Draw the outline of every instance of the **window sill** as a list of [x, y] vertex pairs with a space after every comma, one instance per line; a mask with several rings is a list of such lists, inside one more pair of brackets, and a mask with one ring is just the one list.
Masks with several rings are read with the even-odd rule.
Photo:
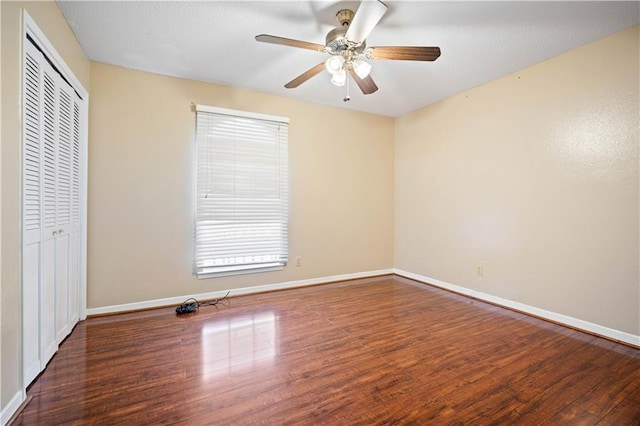
[[280, 263], [274, 263], [270, 264], [260, 265], [240, 266], [202, 268], [196, 272], [197, 279], [202, 279], [222, 277], [228, 276], [249, 274], [283, 270], [285, 265]]

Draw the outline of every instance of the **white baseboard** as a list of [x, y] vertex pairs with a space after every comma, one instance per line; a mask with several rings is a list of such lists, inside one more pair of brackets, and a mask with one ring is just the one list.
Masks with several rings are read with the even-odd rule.
[[[394, 273], [392, 269], [380, 270], [324, 277], [302, 280], [255, 286], [235, 289], [230, 289], [230, 296], [236, 296], [300, 287], [322, 284], [338, 281], [366, 278], [384, 275], [389, 275]], [[107, 306], [87, 309], [87, 316], [124, 312], [154, 308], [180, 304], [188, 298], [193, 297], [199, 300], [209, 300], [223, 297], [227, 292], [227, 290], [192, 295], [188, 295], [124, 304]]]
[[531, 306], [518, 302], [502, 298], [428, 277], [397, 269], [393, 269], [395, 274], [401, 276], [430, 285], [438, 287], [511, 309], [545, 319], [591, 333], [640, 347], [640, 335], [635, 335], [557, 313]]
[[2, 408], [0, 418], [0, 425], [6, 425], [19, 408], [25, 399], [25, 395], [22, 391], [18, 391], [13, 397], [6, 406]]

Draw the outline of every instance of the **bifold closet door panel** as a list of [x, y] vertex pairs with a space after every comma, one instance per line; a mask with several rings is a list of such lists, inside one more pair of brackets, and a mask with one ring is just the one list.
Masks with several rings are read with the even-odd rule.
[[73, 110], [73, 91], [58, 75], [58, 106], [56, 156], [56, 219], [55, 254], [56, 322], [56, 339], [59, 344], [70, 332], [69, 293], [69, 261], [70, 239], [71, 205], [72, 167]]
[[40, 325], [42, 360], [42, 370], [57, 350], [56, 328], [55, 324], [56, 302], [56, 238], [58, 233], [56, 219], [56, 178], [57, 170], [56, 166], [58, 125], [58, 84], [59, 76], [48, 62], [41, 57], [41, 65], [43, 69], [43, 77], [42, 81], [43, 91], [43, 110], [41, 115], [43, 122], [41, 138], [43, 148], [42, 179], [43, 222], [44, 228], [42, 236], [43, 240], [42, 263], [42, 279], [40, 295]]
[[29, 383], [41, 372], [40, 329], [40, 296], [42, 215], [41, 188], [41, 177], [42, 151], [41, 147], [42, 75], [42, 68], [40, 64], [40, 52], [30, 43], [25, 46], [25, 53], [23, 67], [23, 169], [22, 173], [23, 197], [22, 221], [23, 225], [22, 242], [22, 296], [23, 300], [22, 317], [23, 330], [22, 334], [23, 344], [23, 383]]
[[71, 204], [69, 253], [69, 323], [72, 328], [79, 320], [80, 314], [80, 283], [81, 247], [80, 232], [81, 204], [80, 200], [81, 180], [81, 100], [75, 92], [73, 94], [73, 114], [72, 118], [73, 124], [71, 151]]

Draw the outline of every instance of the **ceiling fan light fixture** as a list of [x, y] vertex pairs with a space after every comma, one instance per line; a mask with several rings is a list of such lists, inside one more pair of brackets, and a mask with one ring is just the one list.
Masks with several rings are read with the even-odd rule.
[[326, 68], [329, 73], [334, 74], [342, 70], [344, 63], [345, 62], [343, 57], [339, 55], [334, 55], [330, 57], [329, 57], [325, 63]]
[[331, 81], [334, 85], [339, 86], [344, 86], [347, 77], [346, 72], [344, 69], [340, 69], [340, 70], [334, 73], [331, 79]]
[[372, 66], [370, 64], [359, 59], [355, 59], [352, 64], [354, 72], [358, 75], [358, 77], [362, 79], [366, 78], [369, 74], [371, 70]]

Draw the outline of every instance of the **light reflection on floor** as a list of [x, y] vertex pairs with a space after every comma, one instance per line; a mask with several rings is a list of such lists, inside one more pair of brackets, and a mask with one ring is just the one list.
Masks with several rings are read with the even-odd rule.
[[245, 372], [271, 365], [275, 362], [277, 351], [277, 318], [275, 312], [268, 312], [252, 315], [248, 315], [225, 319], [218, 319], [203, 327], [202, 332], [202, 380], [207, 381], [213, 378], [232, 373]]

